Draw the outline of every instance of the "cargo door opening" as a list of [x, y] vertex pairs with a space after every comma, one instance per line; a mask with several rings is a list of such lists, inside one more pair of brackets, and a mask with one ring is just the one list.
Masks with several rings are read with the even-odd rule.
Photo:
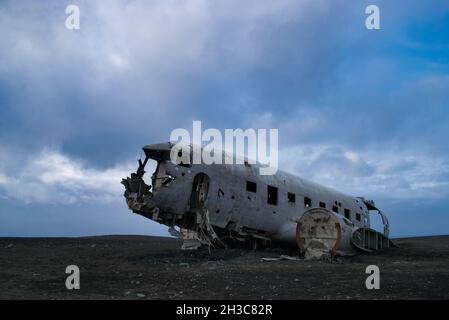
[[211, 246], [214, 241], [220, 242], [211, 225], [209, 220], [209, 216], [206, 204], [209, 188], [209, 177], [203, 173], [199, 173], [194, 177], [189, 205], [190, 209], [185, 215], [184, 223], [181, 229], [183, 242], [182, 249], [187, 250], [197, 249], [202, 245], [206, 245]]
[[204, 208], [207, 199], [209, 187], [209, 178], [206, 174], [202, 173], [198, 173], [195, 177], [193, 182], [191, 195], [190, 200], [190, 207], [192, 211], [197, 211], [195, 210]]

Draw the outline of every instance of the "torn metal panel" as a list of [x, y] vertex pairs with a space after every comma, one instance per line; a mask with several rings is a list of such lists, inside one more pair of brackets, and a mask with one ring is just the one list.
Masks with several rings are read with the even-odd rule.
[[294, 261], [303, 261], [298, 256], [294, 256], [282, 255], [280, 257], [276, 258], [261, 258], [261, 261], [266, 262], [279, 261], [283, 260]]
[[183, 242], [181, 249], [184, 250], [195, 250], [199, 248], [203, 245], [199, 237], [198, 232], [187, 229], [182, 228], [180, 234], [181, 232], [181, 238]]

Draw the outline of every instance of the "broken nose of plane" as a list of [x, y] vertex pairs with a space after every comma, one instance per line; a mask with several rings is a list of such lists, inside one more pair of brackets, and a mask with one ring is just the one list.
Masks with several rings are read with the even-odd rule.
[[153, 159], [158, 161], [165, 160], [170, 160], [170, 153], [174, 143], [168, 142], [165, 143], [155, 144], [144, 146], [143, 149], [146, 156]]

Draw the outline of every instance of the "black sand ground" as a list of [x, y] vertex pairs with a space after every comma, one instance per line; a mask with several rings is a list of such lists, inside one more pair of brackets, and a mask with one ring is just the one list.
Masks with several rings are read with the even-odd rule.
[[[449, 236], [399, 239], [395, 241], [399, 247], [372, 254], [367, 254], [340, 259], [333, 263], [321, 261], [289, 261], [261, 262], [261, 257], [276, 257], [282, 254], [295, 254], [282, 250], [249, 251], [238, 249], [207, 251], [184, 252], [180, 250], [180, 242], [174, 239], [153, 237], [127, 236], [107, 236], [83, 238], [0, 238], [0, 299], [449, 299]], [[72, 264], [79, 266], [81, 273], [81, 289], [68, 291], [65, 286], [65, 267]], [[365, 285], [365, 267], [374, 264], [380, 267], [380, 290], [366, 290]]]

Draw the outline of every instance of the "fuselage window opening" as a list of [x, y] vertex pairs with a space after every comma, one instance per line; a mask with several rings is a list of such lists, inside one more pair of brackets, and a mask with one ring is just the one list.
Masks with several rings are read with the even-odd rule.
[[192, 159], [190, 159], [189, 163], [184, 163], [181, 159], [183, 158], [183, 154], [182, 150], [179, 150], [177, 154], [179, 161], [178, 160], [179, 166], [181, 166], [189, 168], [191, 167]]
[[324, 208], [326, 208], [326, 204], [323, 202], [319, 202], [319, 207]]
[[345, 218], [349, 219], [350, 221], [351, 219], [350, 210], [346, 208], [344, 210], [344, 214]]
[[278, 203], [278, 188], [268, 185], [267, 190], [267, 203], [273, 205], [277, 205]]
[[295, 203], [296, 199], [296, 197], [294, 193], [292, 193], [288, 192], [288, 202]]
[[360, 213], [356, 213], [356, 219], [357, 221], [361, 221], [361, 214]]
[[307, 207], [311, 207], [312, 200], [310, 198], [306, 197], [304, 199], [304, 206]]
[[337, 206], [334, 205], [332, 208], [332, 211], [336, 213], [338, 213], [338, 211], [339, 211]]
[[257, 191], [257, 184], [253, 182], [249, 181], [246, 181], [246, 189], [249, 193], [250, 192], [256, 193]]

